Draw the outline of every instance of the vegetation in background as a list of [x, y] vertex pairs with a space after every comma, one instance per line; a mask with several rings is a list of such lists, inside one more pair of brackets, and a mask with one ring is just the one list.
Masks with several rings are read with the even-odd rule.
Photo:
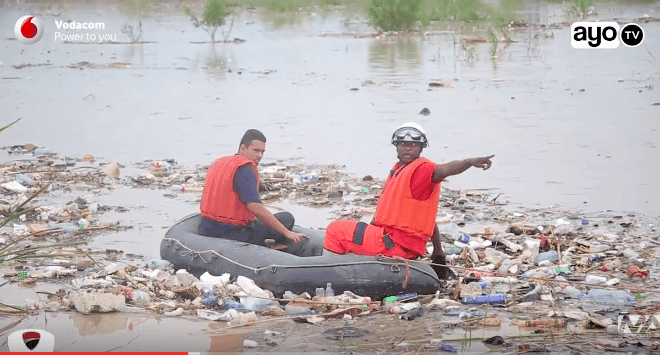
[[419, 12], [421, 8], [422, 0], [372, 0], [368, 10], [368, 16], [372, 25], [381, 31], [390, 31], [407, 32], [412, 30], [415, 23], [420, 20]]
[[595, 1], [593, 0], [573, 0], [573, 2], [570, 7], [568, 12], [576, 15], [577, 16], [583, 17], [587, 15], [589, 11], [589, 8], [594, 5]]
[[[211, 42], [216, 42], [215, 35], [218, 29], [220, 29], [224, 41], [227, 41], [233, 27], [235, 16], [232, 16], [232, 11], [228, 9], [224, 1], [225, 0], [206, 0], [201, 18], [200, 20], [194, 10], [187, 4], [183, 6], [184, 11], [190, 18], [195, 27], [201, 27], [211, 36]], [[225, 30], [225, 25], [231, 15], [231, 19], [228, 30]]]
[[[150, 16], [157, 11], [160, 5], [161, 1], [157, 0], [125, 0], [120, 7], [122, 11], [127, 15], [131, 22], [125, 23], [121, 31], [123, 33], [127, 35], [131, 42], [136, 43], [141, 42], [142, 38], [142, 21]], [[136, 25], [134, 21], [138, 21]]]

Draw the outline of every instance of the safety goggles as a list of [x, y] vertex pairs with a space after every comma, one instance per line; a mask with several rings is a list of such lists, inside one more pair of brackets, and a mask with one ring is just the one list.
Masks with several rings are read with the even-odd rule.
[[407, 138], [405, 137], [409, 137], [414, 141], [419, 141], [421, 142], [426, 140], [426, 139], [425, 135], [418, 130], [413, 128], [407, 128], [407, 127], [396, 131], [393, 136], [398, 140], [403, 140]]

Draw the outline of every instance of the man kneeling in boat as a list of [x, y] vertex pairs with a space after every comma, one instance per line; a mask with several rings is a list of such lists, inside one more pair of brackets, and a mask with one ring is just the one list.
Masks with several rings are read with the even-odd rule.
[[[408, 122], [398, 127], [392, 136], [391, 143], [396, 146], [399, 161], [390, 172], [379, 200], [374, 218], [371, 223], [342, 220], [333, 221], [327, 227], [323, 246], [326, 250], [340, 254], [350, 252], [362, 255], [382, 255], [391, 257], [395, 256], [412, 259], [426, 255], [426, 243], [431, 239], [435, 249], [430, 259], [435, 263], [445, 264], [445, 257], [440, 244], [439, 233], [436, 223], [436, 215], [438, 209], [441, 183], [446, 177], [459, 174], [473, 166], [488, 169], [492, 163], [490, 159], [495, 155], [450, 162], [445, 164], [435, 164], [420, 155], [423, 149], [428, 146], [426, 134], [421, 126], [413, 122]], [[433, 268], [440, 274], [445, 272], [445, 268]]]
[[255, 129], [248, 129], [241, 140], [237, 154], [217, 159], [210, 167], [208, 171], [200, 207], [202, 219], [198, 230], [198, 234], [211, 237], [217, 237], [241, 241], [264, 246], [266, 239], [273, 239], [281, 247], [292, 242], [297, 243], [306, 237], [302, 234], [291, 231], [294, 225], [294, 216], [288, 212], [280, 212], [273, 214], [262, 205], [258, 191], [260, 182], [257, 166], [264, 155], [266, 139], [262, 132]]

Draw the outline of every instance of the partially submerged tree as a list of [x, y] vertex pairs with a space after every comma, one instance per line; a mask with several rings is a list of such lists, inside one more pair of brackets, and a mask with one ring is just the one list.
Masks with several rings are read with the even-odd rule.
[[159, 3], [157, 0], [125, 0], [122, 4], [122, 11], [128, 16], [131, 21], [137, 20], [137, 24], [125, 23], [121, 31], [129, 37], [130, 41], [134, 43], [141, 42], [142, 38], [142, 20], [150, 16], [156, 9]]
[[[202, 17], [200, 20], [194, 10], [189, 5], [184, 5], [183, 9], [186, 15], [190, 16], [192, 22], [195, 27], [202, 27], [210, 36], [212, 42], [216, 43], [215, 36], [218, 29], [220, 29], [224, 41], [227, 41], [232, 29], [235, 19], [231, 11], [227, 9], [224, 0], [206, 0]], [[228, 28], [226, 32], [224, 27], [229, 17], [232, 17]]]

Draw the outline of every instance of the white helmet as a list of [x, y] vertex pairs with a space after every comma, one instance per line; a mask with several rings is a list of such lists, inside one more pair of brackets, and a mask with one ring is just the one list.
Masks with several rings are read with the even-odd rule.
[[398, 142], [420, 142], [423, 144], [423, 148], [429, 146], [427, 138], [424, 129], [418, 124], [414, 122], [408, 122], [399, 126], [395, 131], [392, 136], [392, 144], [396, 146]]

